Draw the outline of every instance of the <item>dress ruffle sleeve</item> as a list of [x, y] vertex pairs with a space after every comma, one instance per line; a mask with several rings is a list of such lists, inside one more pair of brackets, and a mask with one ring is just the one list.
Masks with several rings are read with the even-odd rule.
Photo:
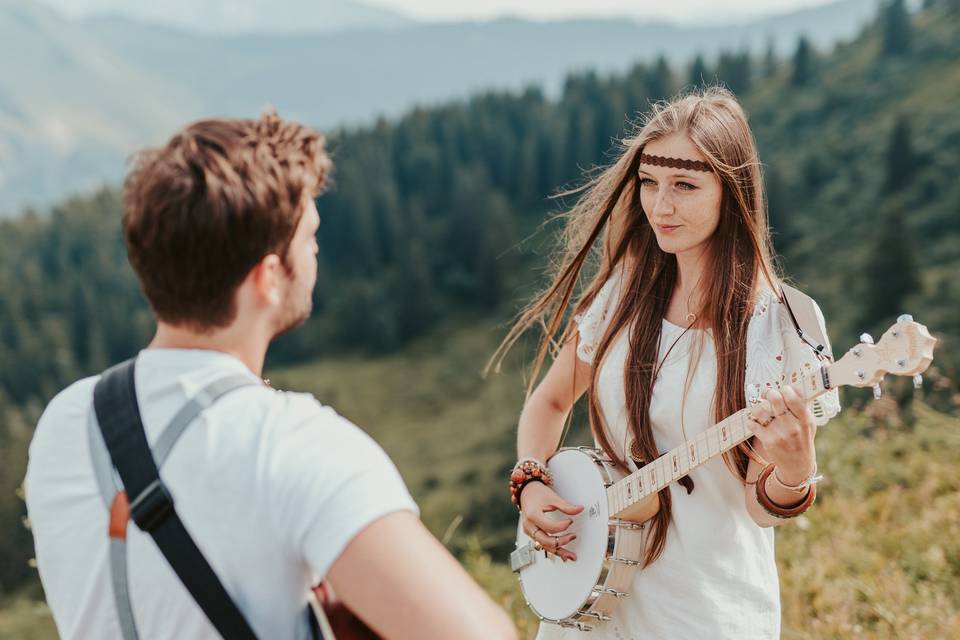
[[577, 355], [579, 359], [587, 363], [592, 363], [594, 353], [600, 342], [619, 301], [622, 293], [623, 279], [621, 269], [616, 269], [601, 288], [586, 310], [573, 318], [578, 327], [579, 337], [577, 348]]
[[[772, 291], [765, 291], [760, 297], [748, 330], [747, 351], [747, 364], [745, 392], [748, 407], [759, 402], [766, 388], [779, 388], [783, 385], [797, 383], [802, 375], [814, 373], [822, 364], [811, 347], [802, 341], [796, 331], [785, 307], [775, 296]], [[816, 425], [821, 426], [838, 414], [840, 409], [838, 389], [833, 389], [810, 402]], [[819, 306], [814, 303], [818, 322], [825, 337], [827, 336], [824, 318]], [[826, 347], [830, 347], [828, 337]]]

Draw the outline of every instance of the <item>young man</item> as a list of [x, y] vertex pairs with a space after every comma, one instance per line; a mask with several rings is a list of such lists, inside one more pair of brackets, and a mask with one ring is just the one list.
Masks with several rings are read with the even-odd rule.
[[[123, 229], [128, 255], [157, 320], [157, 335], [137, 357], [134, 381], [145, 434], [152, 447], [176, 413], [213, 381], [232, 376], [248, 377], [249, 384], [223, 395], [189, 424], [159, 471], [175, 502], [175, 512], [258, 638], [309, 638], [305, 609], [309, 587], [326, 578], [340, 599], [375, 631], [387, 638], [515, 638], [509, 620], [419, 522], [417, 508], [390, 459], [364, 432], [309, 395], [272, 390], [260, 380], [266, 350], [273, 337], [302, 323], [310, 314], [317, 269], [316, 235], [320, 221], [314, 200], [326, 184], [331, 165], [319, 133], [269, 114], [258, 120], [217, 119], [198, 122], [177, 133], [166, 146], [139, 153], [125, 183]], [[93, 392], [100, 375], [76, 382], [54, 398], [41, 417], [31, 447], [25, 487], [40, 576], [60, 634], [65, 638], [114, 638], [122, 636], [111, 572], [108, 515], [94, 470]], [[127, 589], [133, 619], [140, 638], [209, 638], [218, 635], [148, 534], [131, 525], [126, 530]]]

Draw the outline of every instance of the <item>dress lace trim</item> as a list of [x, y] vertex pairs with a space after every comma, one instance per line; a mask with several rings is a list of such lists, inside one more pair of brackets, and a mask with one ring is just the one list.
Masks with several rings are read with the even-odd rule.
[[[747, 366], [745, 390], [748, 407], [757, 404], [766, 390], [798, 382], [803, 375], [813, 374], [822, 364], [811, 349], [799, 337], [781, 301], [771, 289], [765, 288], [760, 292], [748, 331], [747, 348]], [[840, 412], [838, 391], [834, 389], [812, 400], [811, 407], [815, 423], [820, 427]], [[779, 311], [765, 320], [757, 321], [768, 315], [774, 307]], [[760, 326], [754, 331], [755, 324]]]
[[[747, 364], [745, 394], [748, 407], [758, 403], [765, 389], [776, 388], [799, 381], [802, 375], [814, 373], [821, 365], [813, 351], [800, 340], [779, 298], [771, 288], [765, 287], [759, 292], [751, 318], [747, 339]], [[583, 362], [592, 363], [597, 344], [607, 325], [608, 319], [616, 307], [621, 279], [618, 272], [604, 284], [585, 312], [573, 316], [579, 331], [577, 355]], [[838, 391], [834, 389], [812, 401], [812, 409], [816, 424], [820, 427], [839, 412], [840, 408]]]

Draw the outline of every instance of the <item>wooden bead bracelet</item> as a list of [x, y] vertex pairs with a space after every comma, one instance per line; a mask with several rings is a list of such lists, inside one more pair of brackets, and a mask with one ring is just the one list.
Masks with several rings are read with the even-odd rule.
[[511, 473], [509, 487], [510, 487], [511, 501], [520, 510], [520, 496], [524, 487], [531, 482], [541, 482], [549, 487], [552, 483], [552, 477], [547, 467], [534, 458], [524, 458], [516, 463]]

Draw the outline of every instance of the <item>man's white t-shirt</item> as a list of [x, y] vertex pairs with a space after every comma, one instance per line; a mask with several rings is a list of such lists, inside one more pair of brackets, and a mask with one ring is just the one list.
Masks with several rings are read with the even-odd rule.
[[[160, 472], [185, 526], [257, 634], [264, 638], [309, 638], [306, 612], [308, 589], [325, 575], [352, 538], [378, 518], [399, 510], [419, 512], [395, 466], [381, 448], [360, 429], [308, 394], [275, 391], [261, 384], [231, 391], [200, 415], [182, 435]], [[118, 638], [121, 634], [112, 591], [108, 559], [108, 512], [98, 489], [88, 444], [87, 426], [97, 376], [78, 381], [57, 395], [42, 415], [30, 447], [25, 489], [40, 576], [61, 637], [68, 638]], [[126, 530], [130, 596], [135, 622], [142, 638], [212, 638], [218, 636], [150, 538], [131, 522]], [[173, 417], [200, 389], [220, 378], [243, 373], [259, 384], [259, 379], [235, 357], [211, 350], [146, 349], [138, 355], [135, 382], [144, 426], [151, 446]]]

